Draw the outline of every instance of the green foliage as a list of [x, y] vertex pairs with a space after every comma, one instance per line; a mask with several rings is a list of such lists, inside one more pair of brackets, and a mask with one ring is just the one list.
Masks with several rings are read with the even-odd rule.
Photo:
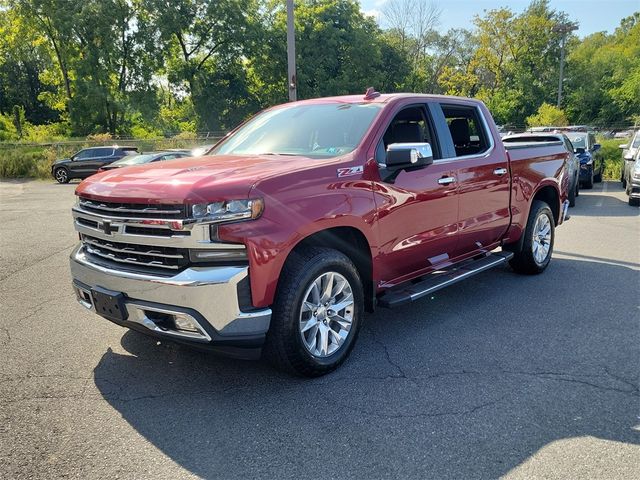
[[573, 41], [568, 59], [568, 75], [567, 88], [569, 116], [577, 123], [593, 122], [604, 125], [613, 125], [631, 121], [640, 113], [640, 13], [636, 12], [633, 16], [623, 19], [619, 28], [611, 35], [601, 32], [590, 35], [580, 42]]
[[51, 178], [51, 166], [55, 158], [55, 150], [49, 149], [37, 148], [13, 148], [0, 150], [0, 178], [20, 178], [24, 177], [39, 178]]
[[[142, 139], [171, 138], [182, 132], [227, 131], [262, 108], [288, 100], [285, 0], [81, 0], [0, 0], [0, 142], [40, 142], [105, 133]], [[370, 85], [382, 92], [410, 91], [478, 97], [488, 105], [498, 123], [523, 127], [528, 118], [535, 123], [574, 123], [611, 126], [640, 120], [640, 12], [624, 19], [613, 34], [597, 33], [582, 39], [568, 35], [563, 118], [549, 108], [556, 103], [561, 38], [554, 27], [569, 20], [564, 13], [552, 9], [549, 0], [533, 0], [522, 14], [505, 7], [487, 11], [474, 19], [472, 28], [438, 32], [439, 9], [424, 0], [386, 0], [382, 27], [361, 12], [357, 0], [297, 0], [295, 9], [298, 97], [302, 99], [322, 96], [361, 93]]]
[[567, 126], [569, 123], [565, 113], [562, 109], [544, 102], [535, 114], [526, 118], [528, 127], [549, 126]]
[[601, 151], [604, 158], [604, 178], [614, 180], [620, 179], [621, 174], [621, 170], [623, 167], [623, 160], [619, 146], [627, 142], [630, 140], [620, 139], [607, 139], [598, 137], [598, 141], [601, 145]]

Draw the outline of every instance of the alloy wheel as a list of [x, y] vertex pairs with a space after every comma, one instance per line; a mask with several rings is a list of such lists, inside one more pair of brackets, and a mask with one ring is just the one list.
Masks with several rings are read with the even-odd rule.
[[315, 279], [306, 290], [300, 310], [299, 323], [299, 330], [304, 346], [313, 356], [321, 358], [329, 356], [336, 352], [345, 342], [351, 331], [354, 318], [354, 298], [352, 288], [347, 279], [342, 275], [336, 272], [326, 272]]

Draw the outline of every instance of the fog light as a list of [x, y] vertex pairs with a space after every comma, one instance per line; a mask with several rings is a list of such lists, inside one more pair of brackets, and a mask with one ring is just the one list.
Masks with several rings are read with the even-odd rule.
[[189, 332], [200, 333], [200, 330], [196, 324], [192, 321], [190, 317], [183, 316], [179, 315], [174, 315], [174, 322], [176, 330]]

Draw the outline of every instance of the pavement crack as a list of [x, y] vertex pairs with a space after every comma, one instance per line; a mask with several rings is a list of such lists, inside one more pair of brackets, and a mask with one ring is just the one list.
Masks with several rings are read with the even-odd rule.
[[30, 307], [32, 311], [31, 311], [26, 315], [16, 320], [16, 322], [21, 322], [19, 321], [27, 320], [44, 310], [46, 305], [57, 300], [67, 298], [71, 298], [76, 295], [71, 294], [61, 296], [57, 296], [43, 301], [32, 307]]
[[479, 404], [466, 409], [447, 411], [432, 412], [412, 413], [398, 413], [388, 414], [373, 412], [361, 408], [357, 408], [350, 405], [345, 405], [345, 407], [363, 415], [385, 419], [403, 419], [426, 418], [431, 418], [447, 416], [462, 416], [471, 415], [478, 411], [500, 403], [506, 398], [506, 395], [497, 399]]
[[72, 248], [76, 245], [75, 243], [65, 247], [52, 253], [29, 264], [25, 265], [19, 269], [2, 277], [0, 277], [0, 281], [3, 281], [23, 272], [25, 270], [39, 263], [43, 262], [56, 255]]
[[374, 342], [381, 347], [384, 353], [385, 358], [388, 364], [392, 366], [399, 374], [391, 377], [410, 379], [406, 374], [403, 368], [396, 362], [392, 359], [389, 351], [387, 346], [380, 340], [377, 337], [374, 330], [370, 328], [365, 329], [370, 333]]
[[633, 388], [630, 390], [608, 386], [581, 379], [575, 377], [583, 377], [587, 379], [594, 378], [602, 378], [602, 375], [590, 374], [577, 375], [559, 372], [552, 372], [548, 371], [536, 372], [518, 371], [500, 370], [501, 373], [508, 374], [530, 376], [554, 381], [558, 381], [589, 386], [595, 388], [606, 391], [622, 393], [627, 395], [640, 396], [640, 392], [637, 386], [624, 379], [610, 373], [605, 366], [605, 371], [607, 375]]
[[632, 391], [639, 395], [640, 391], [640, 387], [636, 384], [629, 380], [619, 375], [612, 373], [607, 366], [603, 367], [606, 374], [611, 377], [622, 383], [623, 383], [631, 387]]

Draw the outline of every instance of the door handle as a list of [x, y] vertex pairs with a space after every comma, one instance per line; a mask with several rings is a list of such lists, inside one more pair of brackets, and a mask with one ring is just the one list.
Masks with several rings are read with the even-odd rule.
[[496, 175], [501, 176], [507, 173], [507, 169], [505, 168], [498, 168], [493, 171], [493, 173]]
[[455, 177], [451, 176], [447, 176], [439, 179], [438, 182], [441, 185], [447, 185], [455, 182], [456, 181]]

